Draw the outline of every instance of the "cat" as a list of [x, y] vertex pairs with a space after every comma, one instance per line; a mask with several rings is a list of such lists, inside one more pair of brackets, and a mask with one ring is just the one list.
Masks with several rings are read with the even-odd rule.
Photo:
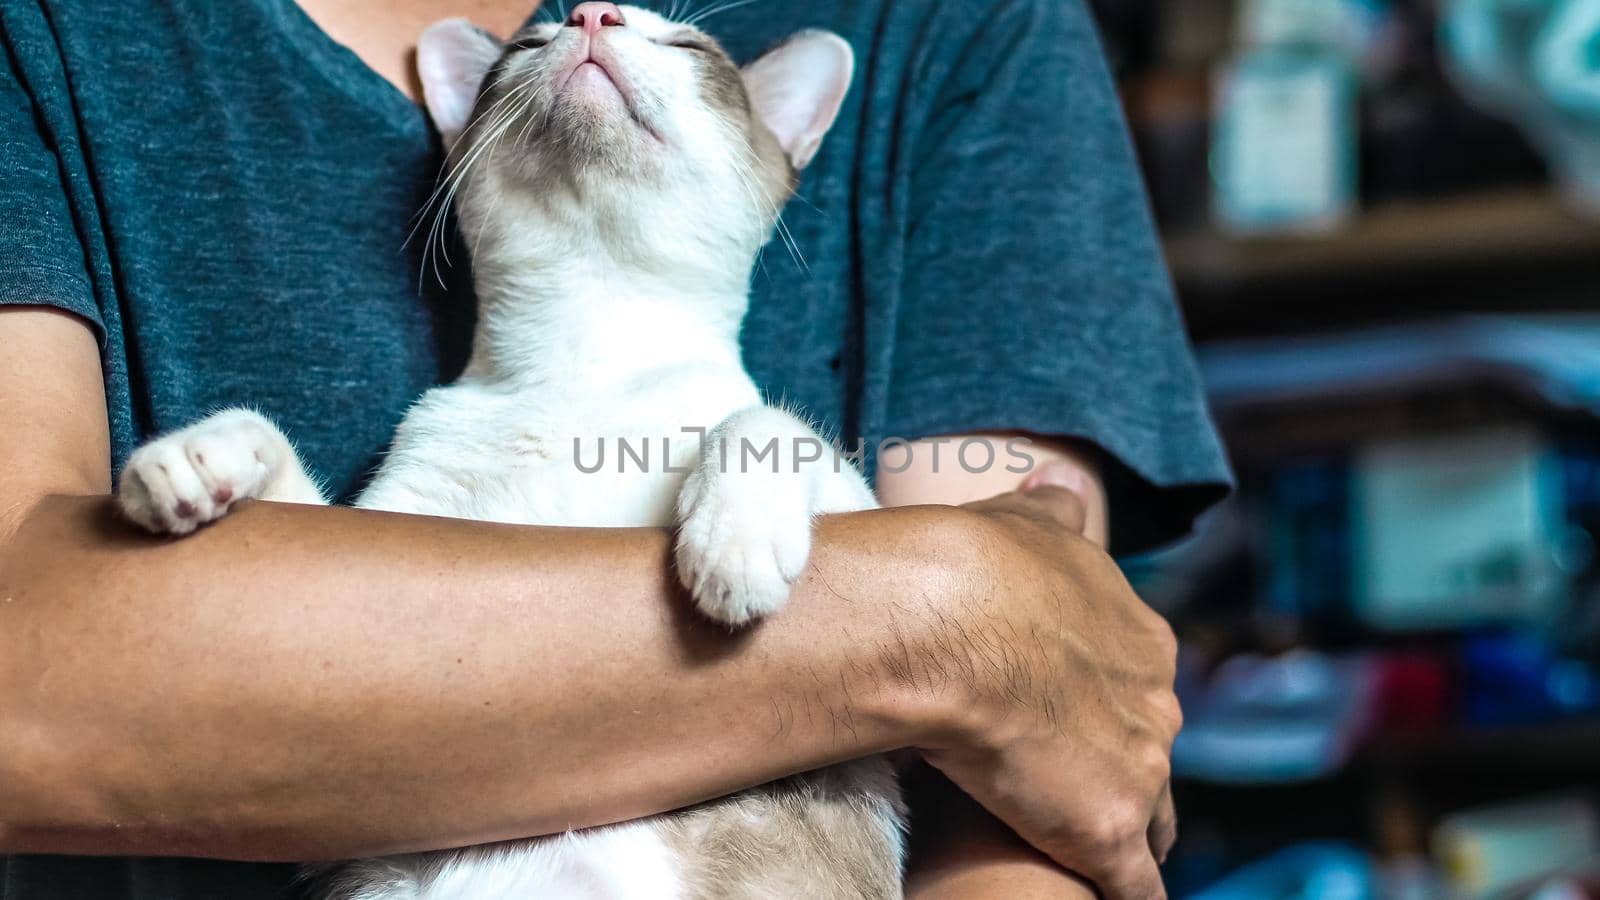
[[[831, 32], [802, 31], [741, 70], [708, 33], [641, 8], [585, 1], [563, 22], [530, 25], [505, 44], [458, 18], [434, 24], [420, 38], [417, 56], [426, 105], [449, 151], [441, 202], [454, 205], [481, 309], [470, 360], [457, 382], [428, 391], [404, 417], [385, 460], [355, 505], [366, 508], [527, 524], [586, 526], [677, 526], [674, 567], [702, 614], [733, 628], [780, 611], [809, 556], [813, 516], [876, 506], [866, 482], [793, 413], [766, 405], [743, 367], [738, 341], [754, 261], [842, 105], [855, 68], [851, 46]], [[340, 900], [523, 898], [809, 898], [901, 897], [905, 813], [890, 763], [873, 757], [774, 783], [677, 813], [547, 838], [346, 863], [315, 873], [316, 892]], [[131, 520], [158, 534], [185, 535], [251, 498], [304, 503], [326, 502], [283, 432], [257, 412], [234, 408], [136, 450], [118, 483], [119, 506]], [[599, 440], [646, 442], [665, 458], [592, 470]]]

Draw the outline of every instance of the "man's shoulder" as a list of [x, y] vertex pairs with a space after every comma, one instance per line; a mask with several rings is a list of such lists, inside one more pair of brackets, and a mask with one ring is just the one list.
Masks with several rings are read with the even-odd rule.
[[[965, 31], [969, 23], [982, 22], [987, 4], [982, 0], [815, 0], [805, 3], [775, 3], [758, 0], [705, 18], [701, 26], [722, 41], [738, 61], [747, 62], [801, 30], [820, 29], [836, 33], [852, 44], [858, 54], [873, 53], [872, 69], [896, 63], [897, 50], [914, 45], [937, 46], [951, 44], [952, 31]], [[1036, 0], [1043, 5], [1052, 0]], [[1001, 0], [1003, 6], [1012, 0]]]
[[1083, 0], [814, 0], [808, 3], [766, 4], [759, 2], [731, 7], [702, 19], [705, 29], [720, 36], [724, 33], [740, 38], [763, 35], [771, 39], [801, 28], [826, 28], [843, 34], [877, 32], [886, 21], [901, 26], [919, 22], [935, 27], [927, 36], [934, 40], [947, 39], [951, 29], [976, 31], [996, 23], [1030, 22], [1067, 15], [1077, 17], [1087, 13]]
[[1093, 21], [1083, 0], [816, 0], [806, 3], [775, 4], [759, 0], [710, 16], [702, 25], [726, 45], [735, 59], [745, 63], [803, 29], [824, 29], [840, 35], [854, 47], [858, 58], [857, 84], [878, 86], [887, 95], [913, 99], [927, 94], [914, 89], [969, 64], [986, 71], [1003, 60], [1065, 52], [1073, 56], [1099, 54]]

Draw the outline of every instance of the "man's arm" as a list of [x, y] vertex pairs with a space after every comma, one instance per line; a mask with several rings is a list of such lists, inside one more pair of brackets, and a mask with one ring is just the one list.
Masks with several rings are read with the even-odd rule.
[[[343, 509], [256, 503], [186, 541], [155, 541], [120, 525], [111, 513], [97, 347], [81, 321], [43, 309], [0, 311], [0, 521], [0, 852], [193, 855], [253, 859], [335, 858], [522, 837], [656, 812], [846, 758], [910, 745], [1061, 863], [1091, 874], [1111, 897], [1154, 896], [1145, 837], [1161, 748], [1173, 727], [1170, 638], [1101, 555], [1070, 535], [1083, 527], [1077, 498], [1045, 489], [963, 509], [928, 507], [829, 517], [820, 524], [812, 562], [785, 614], [734, 637], [697, 619], [670, 583], [668, 534], [660, 530], [535, 529]], [[1059, 729], [1058, 709], [1072, 708], [1079, 728]]]
[[[1056, 865], [936, 771], [920, 766], [907, 780], [906, 786], [914, 815], [913, 856], [906, 889], [910, 900], [1026, 900], [1030, 898], [1095, 897], [1091, 884]], [[1085, 503], [1085, 536], [1104, 548], [1110, 532], [1107, 496], [1094, 459], [1086, 449], [1065, 442], [1030, 439], [1024, 448], [1031, 460], [1032, 471], [1018, 474], [1000, 463], [974, 473], [961, 465], [956, 453], [964, 440], [983, 440], [996, 449], [995, 459], [1006, 460], [1004, 449], [1019, 435], [987, 434], [930, 439], [886, 451], [879, 470], [878, 493], [885, 505], [964, 504], [1011, 491], [1030, 478], [1043, 479], [1075, 491]]]
[[[783, 624], [735, 638], [695, 617], [670, 584], [668, 534], [659, 530], [531, 529], [350, 510], [258, 503], [184, 541], [150, 539], [119, 523], [107, 498], [109, 461], [96, 349], [88, 330], [69, 316], [43, 311], [0, 313], [0, 458], [5, 529], [0, 542], [0, 850], [303, 859], [352, 856], [498, 840], [629, 818], [702, 800], [746, 785], [909, 742], [862, 683], [844, 696], [833, 673], [848, 671], [846, 630], [884, 627], [843, 609], [837, 594], [804, 587]], [[816, 569], [845, 597], [863, 591], [857, 564], [828, 549], [869, 544], [894, 558], [880, 587], [912, 608], [927, 591], [910, 518], [900, 539], [867, 538], [843, 521], [819, 545]]]

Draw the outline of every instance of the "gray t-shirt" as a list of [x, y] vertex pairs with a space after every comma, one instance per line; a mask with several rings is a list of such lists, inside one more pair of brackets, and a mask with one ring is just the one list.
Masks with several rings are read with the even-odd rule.
[[[0, 303], [52, 303], [91, 321], [101, 339], [115, 466], [142, 440], [225, 405], [252, 404], [284, 423], [313, 469], [346, 496], [358, 489], [411, 399], [461, 367], [473, 307], [458, 267], [449, 292], [419, 281], [420, 243], [406, 237], [440, 167], [439, 147], [422, 112], [286, 0], [4, 0], [0, 23]], [[1227, 489], [1228, 471], [1202, 399], [1122, 120], [1089, 15], [1079, 0], [756, 0], [710, 17], [705, 27], [746, 60], [803, 26], [832, 28], [856, 47], [858, 80], [786, 218], [808, 269], [775, 242], [756, 271], [743, 348], [752, 374], [771, 395], [800, 405], [852, 442], [1001, 429], [1082, 438], [1105, 451], [1118, 547], [1126, 551], [1178, 536]], [[14, 858], [0, 862], [0, 899], [276, 897], [286, 889], [288, 868], [185, 861]]]

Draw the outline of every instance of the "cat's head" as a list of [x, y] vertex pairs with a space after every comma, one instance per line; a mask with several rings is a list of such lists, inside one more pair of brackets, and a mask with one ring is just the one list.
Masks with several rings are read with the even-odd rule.
[[849, 44], [831, 33], [812, 31], [800, 33], [741, 69], [706, 32], [642, 8], [584, 1], [562, 22], [533, 23], [505, 44], [459, 18], [433, 25], [419, 41], [418, 60], [427, 106], [450, 152], [445, 189], [455, 187], [454, 200], [469, 244], [525, 230], [531, 253], [573, 251], [563, 243], [600, 242], [611, 256], [649, 266], [669, 262], [715, 269], [731, 256], [746, 272], [756, 250], [770, 238], [780, 210], [795, 188], [797, 172], [810, 162], [839, 111], [855, 64]]

